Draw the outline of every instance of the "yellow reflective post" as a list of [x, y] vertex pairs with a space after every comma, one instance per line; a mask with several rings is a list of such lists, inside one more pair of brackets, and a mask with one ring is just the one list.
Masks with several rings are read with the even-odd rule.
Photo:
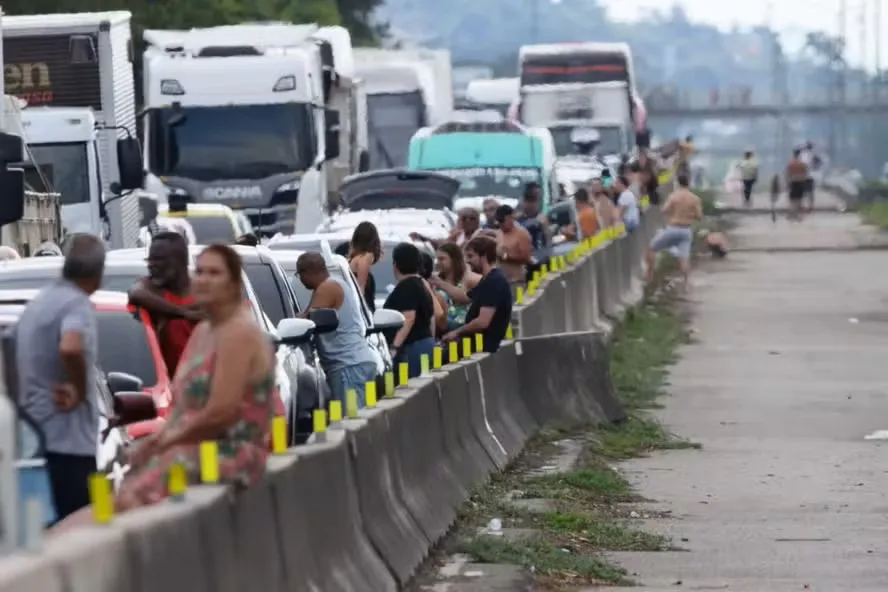
[[394, 392], [395, 388], [395, 378], [394, 371], [389, 370], [384, 373], [384, 396], [392, 396]]
[[483, 346], [483, 334], [479, 333], [475, 333], [475, 351], [478, 352], [483, 352], [484, 347]]
[[315, 409], [313, 412], [313, 433], [323, 433], [326, 431], [327, 423], [327, 414], [325, 409]]
[[106, 475], [102, 473], [94, 473], [89, 476], [88, 485], [93, 518], [96, 523], [103, 524], [110, 522], [113, 516], [114, 511], [113, 500], [111, 490], [111, 485]]
[[541, 267], [541, 271], [540, 275], [541, 277], [545, 277], [548, 273], [549, 272], [549, 268], [548, 264], [543, 263]]
[[471, 338], [467, 336], [462, 338], [462, 352], [463, 358], [469, 358], [472, 354], [472, 345]]
[[560, 255], [557, 259], [558, 259], [559, 270], [563, 270], [566, 266], [565, 256], [564, 255]]
[[432, 360], [433, 368], [437, 370], [441, 368], [443, 364], [443, 349], [439, 346], [435, 346], [433, 349], [433, 356]]
[[369, 381], [365, 383], [365, 403], [366, 407], [371, 408], [375, 408], [377, 404], [377, 396], [376, 381]]
[[329, 417], [331, 424], [342, 421], [343, 418], [342, 413], [342, 405], [341, 401], [337, 400], [331, 400], [329, 404]]
[[452, 341], [448, 345], [448, 352], [449, 354], [448, 359], [448, 363], [454, 363], [458, 361], [458, 347], [456, 342]]
[[[409, 366], [407, 362], [400, 362], [398, 369], [398, 382], [399, 386], [407, 386], [409, 379]], [[388, 387], [385, 395], [390, 396], [388, 392]]]
[[271, 428], [272, 446], [272, 453], [279, 454], [285, 452], [287, 448], [287, 429], [286, 418], [282, 416], [276, 416], [272, 418]]
[[541, 274], [539, 270], [535, 270], [533, 273], [532, 280], [535, 284], [538, 284], [541, 278]]
[[169, 467], [167, 476], [168, 482], [168, 491], [171, 497], [180, 498], [184, 495], [187, 488], [187, 474], [184, 466], [180, 463], [174, 463]]
[[428, 354], [421, 354], [420, 358], [421, 376], [427, 376], [430, 371], [430, 362]]
[[513, 332], [511, 323], [507, 325], [505, 337], [507, 339], [512, 339], [513, 337]]
[[517, 286], [516, 288], [515, 299], [515, 303], [518, 304], [522, 304], [524, 299], [524, 290], [522, 286]]
[[217, 483], [219, 478], [218, 445], [216, 441], [211, 440], [201, 442], [199, 447], [200, 465], [201, 482], [207, 484]]
[[358, 418], [357, 393], [355, 389], [347, 389], [346, 394], [346, 413], [348, 418], [353, 419]]

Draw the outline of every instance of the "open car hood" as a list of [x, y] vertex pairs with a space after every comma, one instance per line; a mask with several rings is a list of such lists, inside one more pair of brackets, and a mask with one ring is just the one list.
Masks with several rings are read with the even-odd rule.
[[356, 175], [345, 179], [340, 188], [341, 203], [346, 210], [379, 210], [408, 208], [423, 209], [453, 209], [454, 199], [460, 185], [459, 181], [447, 176], [429, 171], [385, 170]]

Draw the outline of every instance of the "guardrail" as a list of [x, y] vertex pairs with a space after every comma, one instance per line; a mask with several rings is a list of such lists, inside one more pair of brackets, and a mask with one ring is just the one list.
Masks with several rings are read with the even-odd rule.
[[659, 210], [651, 208], [633, 234], [601, 233], [551, 263], [555, 268], [531, 283], [513, 312], [514, 336], [495, 354], [474, 353], [397, 387], [391, 395], [318, 433], [312, 443], [269, 457], [266, 476], [258, 485], [239, 491], [213, 485], [190, 486], [182, 497], [115, 517], [107, 524], [89, 526], [46, 539], [40, 552], [16, 554], [0, 559], [0, 592], [173, 592], [314, 591], [320, 592], [395, 591], [407, 582], [435, 544], [455, 522], [457, 510], [474, 488], [515, 459], [530, 436], [543, 425], [555, 420], [611, 422], [625, 417], [610, 380], [605, 328], [641, 295], [642, 252], [660, 224]]

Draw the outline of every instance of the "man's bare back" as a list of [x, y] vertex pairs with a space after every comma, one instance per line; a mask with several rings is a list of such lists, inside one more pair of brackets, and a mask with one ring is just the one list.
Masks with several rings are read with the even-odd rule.
[[511, 282], [523, 282], [526, 278], [525, 266], [532, 252], [532, 243], [530, 233], [520, 225], [514, 225], [509, 232], [500, 231], [499, 248], [500, 260], [498, 265]]
[[684, 187], [680, 187], [670, 195], [660, 210], [667, 220], [667, 224], [675, 226], [689, 226], [702, 218], [702, 202], [700, 198], [689, 189]]

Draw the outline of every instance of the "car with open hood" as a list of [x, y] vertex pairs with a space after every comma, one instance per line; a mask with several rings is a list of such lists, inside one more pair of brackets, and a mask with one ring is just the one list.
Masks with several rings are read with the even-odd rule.
[[350, 211], [412, 209], [444, 210], [453, 211], [455, 198], [459, 188], [459, 181], [445, 175], [433, 172], [404, 169], [389, 169], [363, 173], [346, 177], [340, 187], [340, 209]]

